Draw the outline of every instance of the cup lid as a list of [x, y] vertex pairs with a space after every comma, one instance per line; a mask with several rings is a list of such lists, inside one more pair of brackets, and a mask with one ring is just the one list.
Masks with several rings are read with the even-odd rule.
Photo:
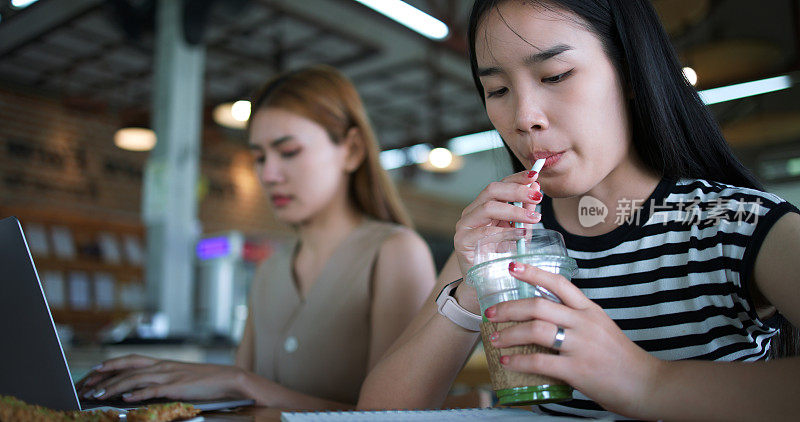
[[562, 235], [557, 231], [546, 229], [532, 229], [508, 229], [480, 238], [475, 245], [475, 253], [472, 265], [476, 266], [484, 262], [502, 258], [507, 258], [522, 255], [557, 255], [568, 257], [567, 250]]

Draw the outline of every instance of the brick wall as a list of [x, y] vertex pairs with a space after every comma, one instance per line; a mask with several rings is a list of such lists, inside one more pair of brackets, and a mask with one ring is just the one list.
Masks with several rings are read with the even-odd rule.
[[[121, 150], [113, 144], [113, 136], [118, 127], [118, 121], [113, 114], [72, 110], [55, 99], [0, 89], [0, 203], [18, 208], [29, 208], [110, 216], [116, 216], [121, 219], [138, 219], [140, 214], [142, 172], [148, 153]], [[233, 229], [258, 233], [274, 230], [286, 231], [285, 227], [276, 223], [270, 214], [266, 199], [252, 170], [243, 140], [210, 127], [204, 131], [200, 180], [198, 189], [199, 215], [205, 232]]]
[[[140, 214], [142, 172], [148, 153], [121, 150], [113, 144], [113, 135], [119, 126], [119, 120], [113, 113], [72, 109], [56, 99], [0, 88], [0, 201], [3, 205], [93, 215], [138, 221]], [[200, 180], [198, 184], [199, 218], [206, 233], [235, 229], [249, 233], [288, 232], [289, 228], [274, 220], [265, 195], [253, 171], [242, 133], [228, 131], [210, 123], [204, 128]], [[405, 184], [400, 191], [417, 229], [428, 237], [451, 238], [455, 224], [464, 205], [417, 192], [410, 184]]]

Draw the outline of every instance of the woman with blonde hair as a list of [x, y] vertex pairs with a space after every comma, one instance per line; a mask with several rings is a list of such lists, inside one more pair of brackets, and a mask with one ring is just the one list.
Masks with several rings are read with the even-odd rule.
[[376, 139], [359, 96], [351, 82], [334, 68], [318, 65], [279, 75], [270, 81], [254, 96], [248, 129], [256, 170], [269, 196], [277, 219], [294, 226], [298, 238], [289, 248], [278, 251], [259, 268], [251, 290], [249, 314], [234, 366], [196, 364], [159, 360], [135, 355], [106, 361], [79, 384], [82, 396], [103, 399], [119, 395], [131, 402], [156, 397], [186, 400], [249, 396], [262, 406], [316, 409], [354, 407], [364, 378], [418, 311], [435, 283], [434, 265], [428, 247], [413, 230], [388, 175], [380, 165]]

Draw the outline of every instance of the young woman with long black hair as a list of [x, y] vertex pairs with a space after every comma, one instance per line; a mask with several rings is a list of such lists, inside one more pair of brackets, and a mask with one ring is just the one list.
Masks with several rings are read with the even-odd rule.
[[[561, 298], [563, 305], [536, 298], [501, 303], [484, 311], [492, 322], [524, 322], [494, 334], [491, 341], [499, 348], [532, 343], [559, 348], [560, 354], [505, 355], [500, 362], [511, 370], [544, 374], [565, 380], [577, 390], [572, 401], [538, 406], [545, 413], [608, 417], [607, 411], [638, 419], [752, 420], [790, 418], [800, 410], [800, 359], [791, 357], [764, 362], [776, 348], [770, 341], [780, 335], [786, 345], [792, 336], [789, 322], [800, 323], [800, 291], [796, 288], [800, 265], [800, 212], [786, 201], [765, 192], [731, 152], [710, 113], [683, 75], [670, 42], [648, 0], [477, 0], [473, 6], [469, 30], [470, 61], [475, 82], [490, 118], [512, 155], [517, 173], [487, 186], [464, 211], [456, 229], [454, 255], [441, 274], [438, 289], [463, 276], [472, 264], [473, 245], [485, 234], [519, 221], [561, 232], [579, 268], [572, 280], [517, 263], [508, 269], [518, 279], [547, 288]], [[360, 400], [360, 408], [438, 407], [479, 336], [437, 311], [435, 295], [365, 381]], [[588, 222], [580, 218], [581, 201], [589, 197], [609, 210], [606, 220]], [[474, 289], [461, 284], [453, 295], [467, 311], [478, 312]], [[540, 174], [523, 171], [539, 158], [547, 159]], [[511, 206], [510, 202], [524, 202], [524, 208]]]

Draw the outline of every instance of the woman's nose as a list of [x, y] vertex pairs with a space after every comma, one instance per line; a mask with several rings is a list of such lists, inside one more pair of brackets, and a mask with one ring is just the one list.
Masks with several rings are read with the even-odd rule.
[[259, 176], [262, 183], [266, 185], [276, 184], [282, 182], [285, 178], [282, 173], [279, 164], [267, 158], [261, 166], [260, 172]]
[[536, 99], [532, 94], [522, 94], [517, 96], [515, 115], [515, 122], [516, 130], [520, 133], [527, 133], [546, 129], [550, 126], [548, 120], [541, 106], [541, 102]]

